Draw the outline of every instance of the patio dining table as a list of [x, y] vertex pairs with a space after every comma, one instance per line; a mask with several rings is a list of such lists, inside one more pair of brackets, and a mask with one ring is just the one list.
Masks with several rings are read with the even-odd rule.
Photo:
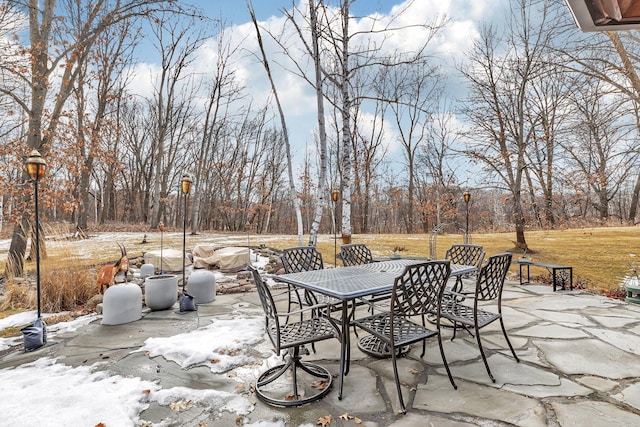
[[[349, 329], [350, 325], [349, 307], [356, 299], [392, 291], [395, 278], [401, 274], [406, 266], [424, 262], [410, 259], [399, 259], [372, 263], [356, 266], [326, 269], [308, 271], [279, 275], [274, 278], [278, 281], [336, 298], [341, 301], [341, 331], [340, 379], [338, 399], [342, 399], [344, 378], [348, 373], [350, 345]], [[451, 277], [469, 274], [476, 271], [476, 266], [451, 264]]]

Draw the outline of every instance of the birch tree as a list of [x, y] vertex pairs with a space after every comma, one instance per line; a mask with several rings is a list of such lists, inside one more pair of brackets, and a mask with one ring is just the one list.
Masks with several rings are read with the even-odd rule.
[[[312, 78], [300, 61], [293, 57], [297, 73], [316, 89], [318, 99], [322, 96], [336, 110], [341, 122], [339, 131], [340, 149], [341, 234], [343, 243], [350, 243], [352, 234], [351, 213], [353, 174], [353, 148], [352, 139], [353, 119], [352, 108], [360, 103], [355, 97], [353, 89], [354, 79], [368, 80], [364, 76], [376, 74], [378, 67], [417, 63], [424, 57], [427, 48], [433, 37], [442, 27], [447, 20], [436, 15], [430, 23], [400, 24], [401, 17], [406, 17], [414, 1], [404, 2], [402, 8], [386, 22], [381, 22], [375, 14], [363, 19], [354, 30], [351, 24], [359, 19], [351, 14], [351, 7], [356, 0], [342, 0], [335, 2], [335, 8], [328, 7], [323, 0], [317, 2], [310, 0], [309, 5], [309, 20], [305, 21], [305, 14], [293, 8], [293, 12], [287, 14], [289, 21], [293, 24], [304, 47], [304, 53], [314, 64]], [[315, 244], [327, 192], [325, 159], [320, 166], [318, 185], [318, 201], [310, 234], [310, 244]], [[414, 49], [406, 49], [401, 56], [392, 50], [387, 52], [386, 42], [391, 35], [397, 35], [410, 28], [420, 35], [420, 41]], [[318, 102], [319, 137], [321, 150], [320, 157], [326, 159], [326, 131], [323, 105]], [[364, 99], [374, 99], [373, 88], [362, 95]], [[287, 51], [291, 58], [291, 51]]]
[[291, 152], [291, 145], [289, 139], [289, 134], [285, 115], [281, 104], [280, 99], [271, 70], [270, 64], [265, 51], [260, 28], [257, 21], [251, 2], [247, 2], [252, 21], [255, 29], [263, 65], [271, 86], [271, 90], [273, 94], [280, 119], [282, 129], [282, 133], [287, 163], [287, 172], [289, 180], [289, 191], [296, 217], [298, 242], [300, 246], [302, 245], [303, 227], [301, 210], [294, 179], [293, 172]]

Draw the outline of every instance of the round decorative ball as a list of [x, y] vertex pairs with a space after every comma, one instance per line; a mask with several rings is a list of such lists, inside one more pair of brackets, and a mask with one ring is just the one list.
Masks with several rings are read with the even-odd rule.
[[216, 281], [215, 274], [211, 271], [199, 269], [194, 271], [188, 278], [187, 285], [187, 293], [193, 297], [197, 305], [214, 301], [216, 296]]
[[155, 267], [153, 264], [149, 263], [144, 263], [140, 268], [140, 277], [141, 279], [145, 279], [146, 277], [153, 276], [155, 273]]
[[128, 283], [118, 284], [111, 286], [105, 291], [103, 299], [103, 312], [102, 325], [117, 325], [132, 322], [140, 319], [142, 315], [142, 291], [139, 285], [134, 283]]

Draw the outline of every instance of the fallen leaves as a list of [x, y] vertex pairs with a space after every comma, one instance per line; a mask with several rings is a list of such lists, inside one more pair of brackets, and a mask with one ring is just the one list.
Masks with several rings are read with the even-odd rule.
[[191, 405], [192, 401], [190, 400], [178, 400], [180, 401], [170, 403], [169, 406], [172, 409], [179, 412], [179, 411], [188, 409]]
[[332, 416], [330, 415], [326, 415], [326, 416], [319, 418], [317, 422], [317, 425], [324, 427], [328, 426], [331, 422], [332, 420]]
[[[353, 421], [357, 425], [362, 425], [362, 420], [357, 417], [351, 415], [347, 413], [338, 416], [339, 420], [348, 421]], [[333, 420], [332, 415], [327, 415], [318, 419], [316, 424], [322, 427], [326, 427], [330, 425]]]
[[328, 380], [316, 380], [311, 383], [311, 387], [315, 388], [319, 390], [323, 390], [327, 388], [330, 384], [330, 381]]
[[242, 353], [242, 348], [232, 348], [228, 347], [219, 351], [219, 354], [223, 355], [236, 356]]
[[339, 418], [346, 421], [353, 420], [355, 424], [359, 424], [358, 425], [362, 424], [362, 420], [357, 417], [349, 415], [350, 414], [346, 413], [342, 415]]

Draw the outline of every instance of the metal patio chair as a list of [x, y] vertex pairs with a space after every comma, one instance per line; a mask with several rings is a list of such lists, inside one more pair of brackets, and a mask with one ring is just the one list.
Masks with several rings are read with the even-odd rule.
[[[314, 246], [301, 246], [284, 249], [281, 259], [284, 267], [285, 273], [293, 273], [305, 271], [310, 271], [324, 269], [322, 254]], [[292, 296], [295, 294], [297, 301], [294, 301], [302, 306], [303, 302], [309, 305], [326, 304], [335, 304], [340, 303], [340, 301], [325, 295], [317, 294], [307, 290], [304, 293], [304, 302], [302, 299], [297, 288], [289, 287], [290, 291], [289, 300], [289, 311], [291, 310], [291, 306], [294, 302]]]
[[285, 351], [284, 358], [285, 363], [269, 368], [258, 377], [255, 388], [256, 394], [260, 399], [269, 404], [276, 406], [288, 407], [301, 405], [323, 398], [329, 391], [332, 384], [332, 374], [325, 368], [319, 365], [301, 361], [301, 346], [333, 338], [340, 338], [339, 326], [326, 317], [310, 316], [294, 322], [281, 322], [280, 319], [301, 313], [309, 312], [316, 307], [307, 307], [295, 312], [279, 313], [269, 288], [262, 279], [259, 272], [249, 265], [248, 270], [252, 273], [265, 315], [265, 325], [266, 331], [278, 355]]
[[343, 266], [352, 266], [365, 264], [374, 262], [372, 256], [370, 249], [364, 244], [347, 244], [341, 246], [340, 251], [340, 256], [343, 262]]
[[[370, 249], [364, 244], [347, 244], [341, 246], [340, 252], [340, 256], [345, 267], [361, 265], [375, 262], [374, 261]], [[388, 300], [390, 293], [384, 293], [365, 298], [360, 298], [358, 303], [356, 305], [366, 304], [369, 305], [369, 311], [373, 313], [375, 305], [377, 302]], [[352, 315], [353, 316], [356, 307], [354, 304]]]
[[[440, 330], [440, 311], [443, 293], [450, 275], [450, 261], [430, 261], [425, 263], [408, 265], [402, 274], [395, 279], [388, 311], [353, 320], [354, 325], [373, 335], [389, 346], [401, 411], [406, 413], [399, 377], [397, 365], [397, 352], [403, 347], [422, 341], [423, 345], [421, 357], [424, 357], [426, 350], [426, 339], [437, 336], [441, 355], [450, 381], [453, 387], [458, 389], [451, 374], [444, 352]], [[426, 328], [425, 316], [433, 313], [436, 317], [436, 331]], [[412, 317], [421, 318], [421, 323], [417, 323]]]
[[[490, 378], [495, 384], [495, 380], [488, 365], [479, 333], [481, 329], [499, 319], [503, 335], [517, 363], [519, 360], [509, 339], [504, 324], [501, 305], [502, 293], [507, 272], [510, 266], [512, 255], [507, 253], [490, 256], [477, 274], [474, 294], [461, 294], [450, 291], [446, 291], [445, 297], [451, 294], [451, 298], [443, 298], [441, 317], [447, 319], [453, 323], [453, 336], [451, 340], [455, 339], [459, 325], [467, 329], [473, 327], [478, 345], [485, 367]], [[479, 302], [495, 301], [497, 305], [497, 312], [492, 312], [478, 306]], [[473, 299], [473, 304], [469, 305], [469, 299]], [[462, 301], [456, 296], [463, 296]]]
[[[479, 271], [485, 256], [485, 253], [482, 246], [469, 244], [454, 244], [446, 251], [445, 258], [453, 264], [471, 265], [476, 267]], [[452, 290], [455, 292], [461, 292], [463, 288], [462, 276], [458, 276]]]

